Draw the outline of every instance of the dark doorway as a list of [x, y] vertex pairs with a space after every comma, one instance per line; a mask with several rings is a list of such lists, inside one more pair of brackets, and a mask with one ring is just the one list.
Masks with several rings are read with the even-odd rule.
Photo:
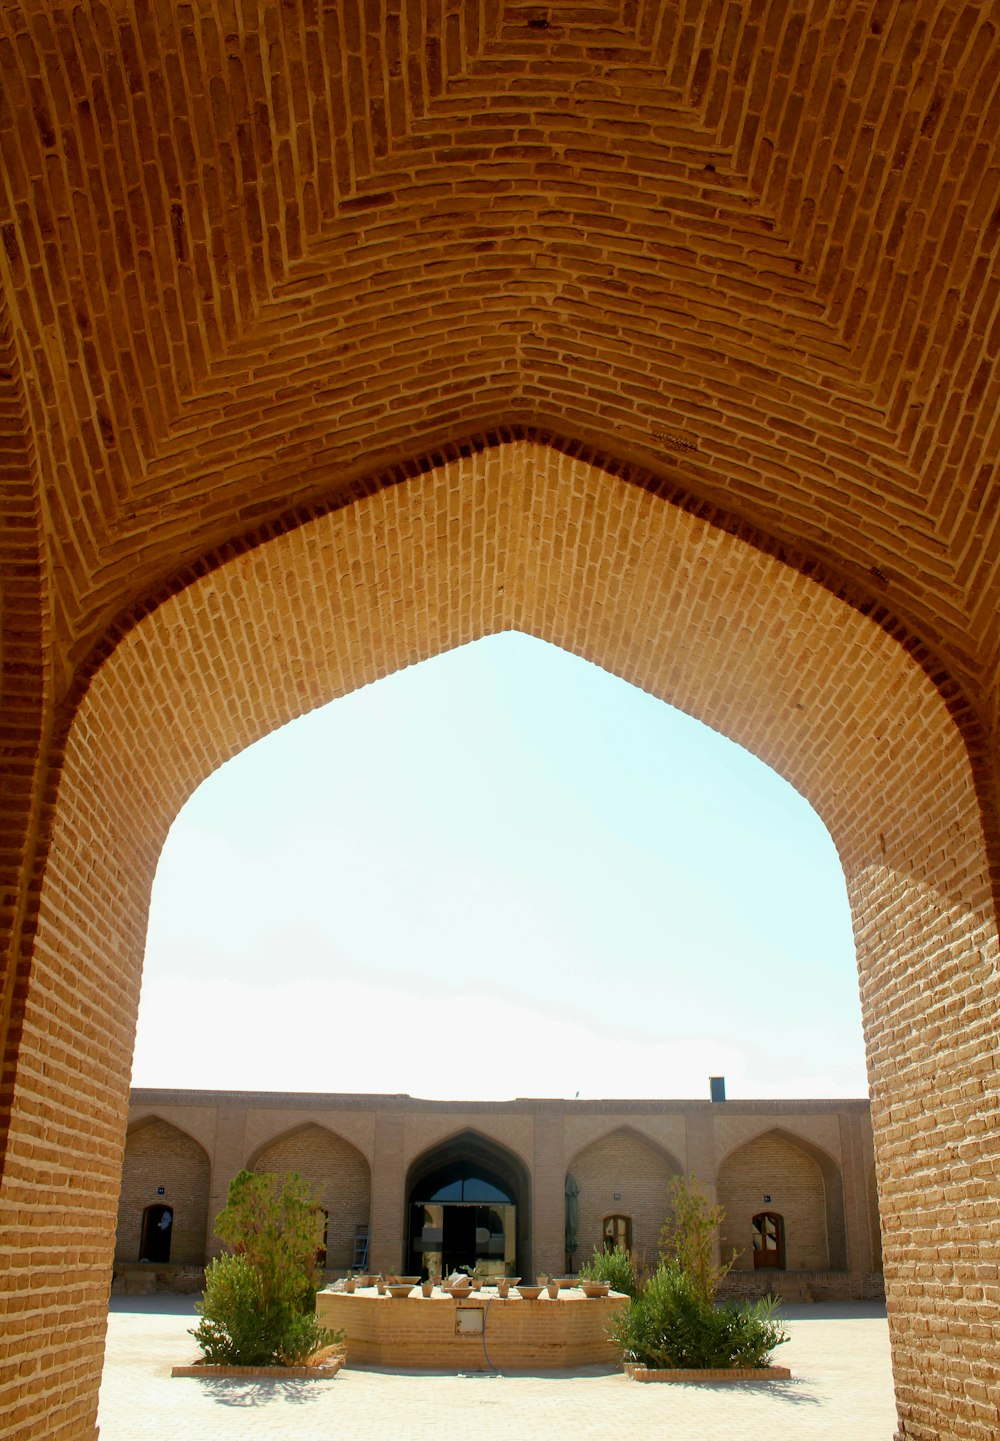
[[163, 1203], [145, 1207], [143, 1214], [139, 1260], [163, 1264], [169, 1262], [173, 1220], [173, 1209]]
[[442, 1241], [443, 1261], [442, 1274], [448, 1274], [462, 1267], [472, 1267], [479, 1263], [476, 1246], [476, 1224], [478, 1207], [471, 1205], [444, 1205], [443, 1212]]

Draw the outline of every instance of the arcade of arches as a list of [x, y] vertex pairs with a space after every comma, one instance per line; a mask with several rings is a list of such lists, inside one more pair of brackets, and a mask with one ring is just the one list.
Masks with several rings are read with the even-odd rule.
[[[741, 1290], [779, 1290], [793, 1298], [859, 1298], [882, 1294], [882, 1280], [870, 1241], [879, 1224], [869, 1180], [875, 1162], [867, 1101], [712, 1102], [523, 1100], [501, 1103], [433, 1102], [397, 1097], [138, 1090], [132, 1093], [116, 1239], [116, 1282], [124, 1288], [156, 1278], [164, 1287], [220, 1249], [212, 1225], [236, 1170], [296, 1171], [308, 1179], [326, 1216], [325, 1270], [332, 1277], [354, 1270], [436, 1275], [474, 1264], [486, 1274], [530, 1276], [575, 1271], [615, 1231], [625, 1231], [636, 1258], [654, 1264], [675, 1176], [691, 1173], [727, 1210], [723, 1250], [739, 1252], [731, 1283]], [[755, 1240], [754, 1217], [765, 1209], [780, 1218], [786, 1247], [781, 1258], [764, 1255]], [[171, 1209], [174, 1248], [150, 1253], [148, 1214]], [[575, 1204], [571, 1237], [567, 1237], [567, 1194], [571, 1181]]]
[[[0, 1108], [0, 1437], [93, 1438], [128, 1112], [128, 1084], [150, 885], [167, 828], [189, 794], [220, 763], [273, 728], [378, 676], [479, 636], [514, 627], [567, 647], [683, 709], [752, 750], [799, 789], [827, 824], [844, 866], [856, 938], [900, 1437], [953, 1441], [997, 1435], [998, 1023], [1000, 520], [999, 44], [987, 0], [765, 0], [753, 6], [694, 0], [401, 0], [149, 7], [134, 0], [9, 0], [0, 10], [0, 908], [3, 966]], [[372, 1166], [372, 1236], [404, 1222], [379, 1210], [394, 1121], [373, 1153], [338, 1129]], [[795, 1134], [784, 1124], [719, 1175], [736, 1190]], [[538, 1171], [548, 1119], [535, 1131], [534, 1239], [559, 1187]], [[825, 1166], [808, 1151], [796, 1205], [813, 1204]]]

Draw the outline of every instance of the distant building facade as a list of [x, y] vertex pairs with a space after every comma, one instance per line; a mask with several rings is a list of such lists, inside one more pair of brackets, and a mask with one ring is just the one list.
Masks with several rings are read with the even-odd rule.
[[726, 1211], [720, 1240], [724, 1256], [739, 1252], [727, 1286], [736, 1291], [774, 1290], [795, 1298], [856, 1298], [881, 1294], [881, 1250], [868, 1101], [518, 1100], [507, 1102], [422, 1101], [403, 1095], [302, 1094], [137, 1090], [131, 1096], [116, 1244], [118, 1278], [151, 1266], [165, 1286], [179, 1270], [199, 1268], [220, 1249], [213, 1227], [233, 1176], [241, 1169], [300, 1173], [312, 1183], [325, 1214], [325, 1266], [332, 1275], [353, 1270], [432, 1274], [464, 1264], [525, 1277], [574, 1271], [599, 1248], [621, 1241], [642, 1260], [654, 1262], [675, 1176], [691, 1174]]

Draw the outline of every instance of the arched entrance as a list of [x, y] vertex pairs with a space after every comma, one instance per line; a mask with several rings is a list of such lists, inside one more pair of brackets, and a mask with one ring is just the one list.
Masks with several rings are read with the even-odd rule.
[[[197, 1266], [204, 1264], [210, 1201], [211, 1166], [208, 1154], [197, 1140], [155, 1114], [142, 1119], [129, 1129], [125, 1145], [114, 1259], [127, 1265], [143, 1259]], [[164, 1212], [170, 1211], [169, 1227], [159, 1223]]]
[[[619, 1126], [591, 1141], [571, 1158], [568, 1169], [577, 1184], [578, 1246], [574, 1259], [576, 1267], [590, 1259], [595, 1248], [612, 1249], [618, 1243], [635, 1250], [642, 1259], [657, 1256], [661, 1228], [670, 1208], [671, 1184], [684, 1171], [681, 1162], [661, 1145], [629, 1126]], [[607, 1187], [607, 1176], [616, 1178], [612, 1192]]]
[[[23, 1034], [3, 1199], [9, 1214], [53, 1204], [46, 1156], [104, 1178], [102, 1188], [62, 1197], [75, 1253], [61, 1256], [61, 1276], [95, 1361], [88, 1406], [95, 1403], [100, 1350], [92, 1330], [108, 1282], [93, 1256], [109, 1263], [147, 909], [157, 858], [171, 821], [194, 787], [229, 756], [285, 721], [398, 667], [498, 629], [519, 628], [574, 651], [687, 711], [755, 752], [804, 794], [830, 829], [844, 866], [853, 915], [870, 1072], [896, 1382], [904, 1405], [925, 1406], [936, 1357], [962, 1350], [973, 1375], [993, 1384], [974, 1315], [954, 1283], [985, 1224], [975, 1180], [953, 1181], [950, 1156], [976, 1133], [984, 1165], [991, 1156], [992, 1081], [970, 1081], [969, 1057], [995, 1054], [999, 1008], [994, 911], [979, 802], [963, 738], [930, 677], [891, 635], [801, 572], [743, 538], [566, 449], [527, 438], [458, 455], [241, 554], [163, 602], [122, 639], [93, 679], [67, 734], [32, 947]], [[11, 1346], [28, 1355], [47, 1346], [47, 1312], [29, 1306], [12, 1319]], [[16, 1253], [0, 1288], [36, 1285], [28, 1249]], [[929, 1295], [935, 1326], [919, 1334], [898, 1320]], [[934, 1123], [916, 1128], [909, 1118], [917, 1096], [935, 1104]], [[940, 1424], [953, 1413], [943, 1389]]]
[[475, 1132], [464, 1132], [421, 1156], [410, 1168], [407, 1179], [407, 1272], [424, 1276], [446, 1275], [467, 1268], [488, 1277], [525, 1275], [530, 1253], [530, 1184], [526, 1167], [509, 1151]]
[[297, 1173], [308, 1182], [324, 1216], [320, 1266], [337, 1272], [352, 1268], [356, 1252], [356, 1237], [369, 1231], [371, 1206], [371, 1169], [365, 1156], [343, 1137], [317, 1124], [309, 1123], [271, 1139], [254, 1153], [248, 1164], [255, 1172]]

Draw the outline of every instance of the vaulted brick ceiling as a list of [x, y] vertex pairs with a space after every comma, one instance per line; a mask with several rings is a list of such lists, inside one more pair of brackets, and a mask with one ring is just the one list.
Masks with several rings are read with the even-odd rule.
[[994, 4], [828, 0], [548, 0], [192, 0], [23, 0], [0, 8], [4, 325], [10, 352], [4, 401], [6, 526], [0, 538], [23, 562], [9, 584], [27, 583], [26, 545], [37, 530], [63, 684], [111, 623], [203, 555], [304, 505], [330, 505], [371, 474], [505, 427], [583, 443], [669, 489], [751, 523], [862, 603], [881, 604], [979, 695], [997, 666], [1000, 349], [1000, 56]]

